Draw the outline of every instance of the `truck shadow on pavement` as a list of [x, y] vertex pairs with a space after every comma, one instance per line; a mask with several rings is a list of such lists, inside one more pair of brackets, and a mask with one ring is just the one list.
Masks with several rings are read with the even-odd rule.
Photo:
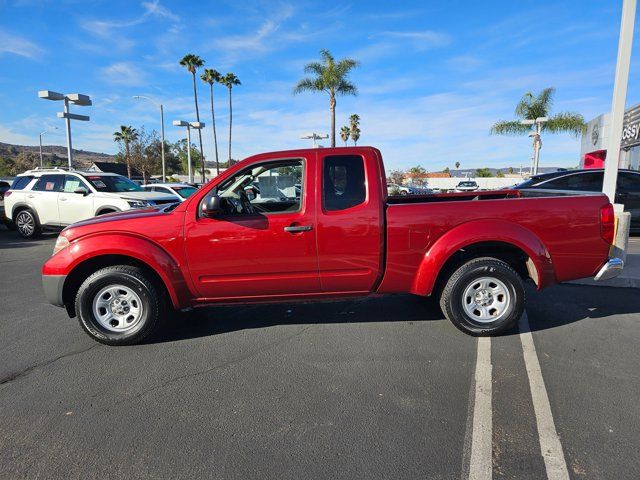
[[[245, 330], [268, 328], [273, 326], [296, 325], [394, 322], [403, 323], [433, 322], [454, 332], [454, 328], [444, 317], [436, 300], [408, 295], [391, 295], [386, 296], [327, 302], [292, 304], [247, 305], [205, 307], [186, 313], [177, 313], [166, 320], [164, 325], [145, 343], [162, 343], [203, 337]], [[528, 304], [527, 313], [531, 330], [536, 331], [552, 329], [584, 320], [597, 318], [603, 320], [623, 314], [640, 314], [640, 297], [634, 289], [583, 286], [579, 285], [558, 285], [538, 293], [533, 286], [527, 285]], [[517, 326], [504, 335], [518, 335]]]
[[56, 233], [44, 233], [41, 238], [30, 240], [22, 238], [16, 231], [7, 229], [4, 225], [0, 225], [0, 251], [12, 249], [32, 247], [35, 245], [40, 245], [44, 243], [48, 244], [51, 238], [55, 237]]

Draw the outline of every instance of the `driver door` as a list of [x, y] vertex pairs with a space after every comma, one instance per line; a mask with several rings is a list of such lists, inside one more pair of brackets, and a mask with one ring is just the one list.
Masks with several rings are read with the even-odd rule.
[[315, 197], [313, 190], [315, 170], [314, 159], [271, 160], [258, 164], [253, 164], [219, 185], [218, 192], [225, 212], [214, 218], [198, 217], [199, 206], [187, 213], [185, 228], [186, 255], [192, 280], [201, 298], [224, 299], [262, 297], [282, 297], [320, 292], [316, 240]]
[[[58, 206], [60, 221], [61, 225], [67, 225], [90, 218], [94, 216], [93, 202], [93, 198], [90, 190], [83, 180], [76, 176], [67, 174], [65, 178], [62, 190], [58, 197]], [[83, 188], [87, 191], [86, 195], [74, 193], [77, 188]]]

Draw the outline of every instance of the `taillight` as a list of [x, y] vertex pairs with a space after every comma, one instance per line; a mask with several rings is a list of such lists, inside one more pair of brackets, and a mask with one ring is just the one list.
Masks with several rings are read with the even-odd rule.
[[615, 217], [614, 212], [613, 205], [609, 203], [609, 204], [602, 206], [600, 210], [600, 228], [601, 236], [605, 242], [609, 244], [613, 244], [614, 240], [615, 228]]

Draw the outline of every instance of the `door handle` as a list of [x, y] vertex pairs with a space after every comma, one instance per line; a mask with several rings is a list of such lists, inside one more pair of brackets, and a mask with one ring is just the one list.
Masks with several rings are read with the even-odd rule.
[[31, 194], [27, 195], [27, 198], [35, 198], [35, 195], [34, 194]]
[[62, 201], [67, 201], [67, 197], [60, 197], [59, 200]]
[[302, 232], [310, 231], [312, 230], [312, 226], [308, 225], [307, 226], [297, 225], [294, 225], [290, 226], [284, 227], [284, 231], [287, 232], [291, 233]]

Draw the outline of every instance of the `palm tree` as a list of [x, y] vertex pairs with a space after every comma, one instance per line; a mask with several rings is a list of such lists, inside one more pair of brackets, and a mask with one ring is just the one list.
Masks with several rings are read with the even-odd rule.
[[329, 94], [329, 102], [331, 117], [331, 146], [335, 148], [335, 117], [336, 95], [357, 95], [357, 87], [347, 79], [349, 72], [360, 64], [357, 61], [352, 59], [346, 58], [336, 62], [332, 54], [326, 49], [320, 50], [321, 62], [314, 62], [307, 64], [304, 68], [305, 73], [315, 75], [312, 77], [306, 77], [300, 80], [294, 88], [293, 93], [296, 94], [306, 91], [311, 91], [324, 92]]
[[127, 175], [130, 180], [131, 176], [130, 148], [130, 143], [134, 141], [138, 138], [138, 133], [136, 129], [130, 126], [121, 125], [119, 131], [114, 132], [114, 141], [121, 144], [124, 144], [125, 150], [125, 160], [127, 167]]
[[354, 142], [354, 145], [357, 145], [357, 142], [360, 137], [360, 133], [361, 133], [359, 126], [360, 117], [356, 114], [353, 114], [349, 117], [351, 133], [351, 137]]
[[216, 130], [214, 108], [213, 83], [220, 83], [222, 76], [217, 70], [213, 69], [205, 69], [203, 74], [201, 76], [202, 81], [209, 84], [210, 88], [211, 113], [212, 117], [212, 126], [213, 130], [214, 144], [216, 167], [216, 174], [219, 175], [219, 162]]
[[228, 166], [231, 167], [231, 151], [232, 129], [232, 87], [241, 85], [240, 80], [232, 73], [227, 73], [220, 81], [223, 85], [227, 86], [229, 93], [229, 147]]
[[580, 135], [586, 127], [583, 116], [577, 113], [569, 112], [564, 112], [551, 116], [550, 113], [556, 88], [550, 87], [544, 89], [536, 96], [530, 92], [525, 93], [516, 106], [515, 113], [517, 120], [505, 121], [500, 121], [494, 124], [491, 129], [491, 134], [508, 135], [523, 135], [531, 132], [531, 125], [522, 124], [522, 120], [534, 120], [541, 117], [548, 117], [547, 121], [535, 126], [539, 129], [534, 137], [534, 145], [535, 169], [537, 169], [537, 153], [541, 145], [538, 134], [543, 132], [556, 133], [568, 132], [576, 136]]
[[456, 169], [459, 169], [460, 165], [460, 162], [455, 162], [455, 165]]
[[[197, 94], [196, 75], [197, 69], [203, 66], [205, 62], [199, 56], [192, 54], [187, 54], [179, 61], [180, 65], [184, 67], [192, 74], [194, 99], [196, 112], [196, 121], [200, 122]], [[201, 129], [198, 129], [199, 144], [201, 157], [204, 159]], [[204, 162], [203, 160], [201, 171], [203, 184], [205, 180], [205, 175]]]
[[350, 137], [351, 133], [351, 128], [348, 126], [343, 126], [342, 128], [341, 126], [340, 134], [341, 138], [344, 142], [345, 146], [347, 146], [347, 142]]

